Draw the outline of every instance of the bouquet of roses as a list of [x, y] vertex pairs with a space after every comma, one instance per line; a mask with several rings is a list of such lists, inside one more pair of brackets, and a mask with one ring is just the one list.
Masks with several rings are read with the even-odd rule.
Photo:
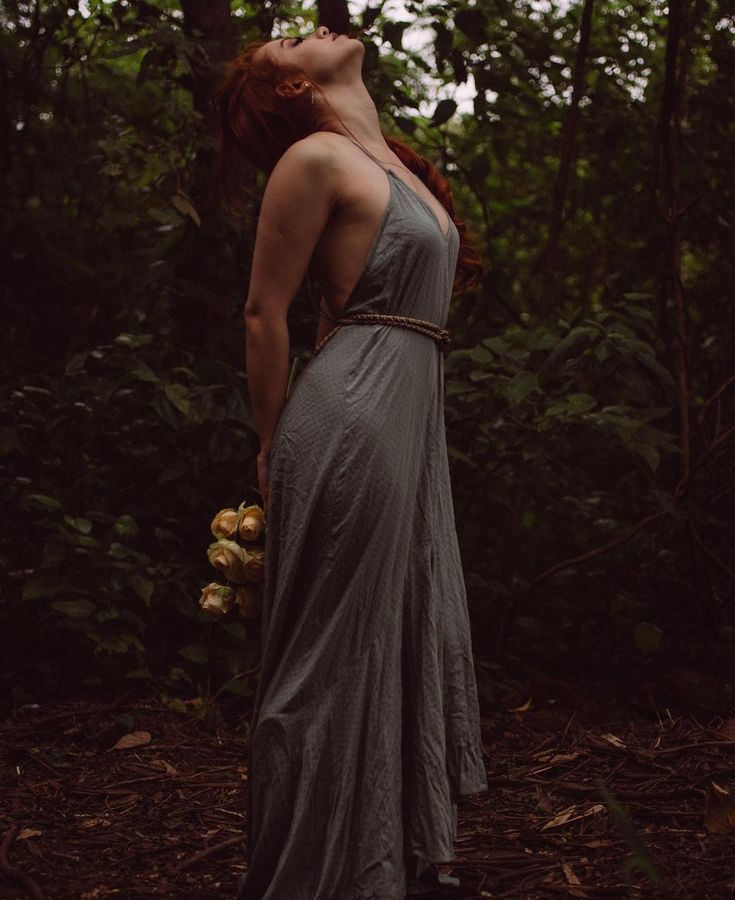
[[263, 508], [256, 504], [247, 505], [244, 501], [237, 509], [225, 508], [217, 512], [209, 527], [216, 540], [206, 549], [209, 562], [222, 573], [230, 584], [211, 583], [202, 589], [199, 604], [204, 611], [214, 616], [221, 617], [237, 605], [241, 615], [248, 618], [258, 618], [261, 610], [262, 584], [264, 578], [266, 521]]

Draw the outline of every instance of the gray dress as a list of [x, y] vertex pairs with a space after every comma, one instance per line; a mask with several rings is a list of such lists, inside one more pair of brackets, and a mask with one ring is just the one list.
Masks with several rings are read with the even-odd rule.
[[[431, 862], [449, 862], [455, 857], [457, 798], [487, 789], [465, 587], [455, 527], [444, 421], [444, 358], [437, 342], [424, 334], [387, 324], [344, 325], [307, 364], [290, 393], [274, 433], [270, 460], [262, 630], [262, 664], [251, 722], [247, 820], [247, 873], [240, 878], [237, 900], [402, 900], [412, 877]], [[391, 194], [363, 271], [343, 313], [379, 312], [420, 318], [445, 326], [459, 247], [459, 234], [447, 215], [442, 226], [430, 207], [399, 175], [385, 167]]]

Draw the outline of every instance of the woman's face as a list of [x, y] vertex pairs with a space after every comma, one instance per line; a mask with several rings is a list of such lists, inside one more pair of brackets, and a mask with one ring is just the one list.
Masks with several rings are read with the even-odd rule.
[[330, 31], [324, 26], [320, 26], [314, 33], [305, 38], [297, 37], [290, 37], [274, 40], [263, 47], [258, 53], [266, 52], [273, 56], [279, 64], [295, 66], [320, 85], [326, 85], [330, 82], [340, 80], [356, 65], [359, 74], [365, 49], [360, 40]]

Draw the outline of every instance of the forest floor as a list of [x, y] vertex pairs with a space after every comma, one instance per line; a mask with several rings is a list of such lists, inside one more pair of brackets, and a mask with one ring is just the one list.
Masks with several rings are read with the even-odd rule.
[[[440, 869], [459, 878], [471, 897], [528, 899], [555, 897], [596, 898], [723, 898], [735, 896], [735, 718], [704, 722], [659, 710], [624, 709], [598, 701], [593, 687], [570, 703], [568, 697], [536, 697], [517, 707], [483, 715], [483, 742], [490, 790], [461, 800], [456, 860]], [[42, 707], [24, 707], [0, 724], [0, 898], [96, 900], [100, 898], [234, 898], [238, 876], [245, 870], [246, 736], [225, 721], [210, 729], [196, 713], [196, 701], [168, 706], [158, 696], [122, 695], [115, 699], [86, 696]]]

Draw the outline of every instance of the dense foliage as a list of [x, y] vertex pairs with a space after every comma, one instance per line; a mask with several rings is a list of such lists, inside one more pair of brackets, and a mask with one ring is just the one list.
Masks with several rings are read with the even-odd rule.
[[[483, 693], [491, 699], [499, 668], [521, 658], [528, 664], [602, 675], [637, 665], [717, 672], [732, 662], [735, 645], [732, 507], [735, 330], [732, 312], [735, 144], [733, 20], [713, 1], [604, 0], [561, 6], [541, 0], [458, 0], [449, 4], [407, 3], [404, 15], [372, 5], [350, 24], [365, 28], [365, 77], [388, 132], [402, 135], [445, 170], [487, 266], [483, 285], [454, 301], [449, 326], [455, 347], [447, 361], [446, 409], [457, 517]], [[336, 22], [348, 13], [341, 2], [294, 8], [285, 3], [50, 2], [5, 4], [0, 20], [3, 325], [0, 455], [3, 524], [0, 629], [8, 641], [1, 663], [15, 703], [34, 695], [39, 683], [63, 689], [112, 677], [158, 678], [173, 704], [181, 690], [252, 692], [248, 672], [257, 665], [257, 633], [235, 618], [213, 623], [197, 607], [198, 592], [213, 576], [205, 556], [211, 517], [257, 483], [244, 372], [242, 314], [257, 208], [244, 226], [228, 220], [214, 198], [206, 96], [223, 62], [245, 40]], [[308, 357], [317, 329], [305, 294], [291, 307], [292, 355]], [[732, 695], [726, 679], [700, 702], [714, 709]], [[415, 23], [424, 23], [428, 51], [415, 45]]]

